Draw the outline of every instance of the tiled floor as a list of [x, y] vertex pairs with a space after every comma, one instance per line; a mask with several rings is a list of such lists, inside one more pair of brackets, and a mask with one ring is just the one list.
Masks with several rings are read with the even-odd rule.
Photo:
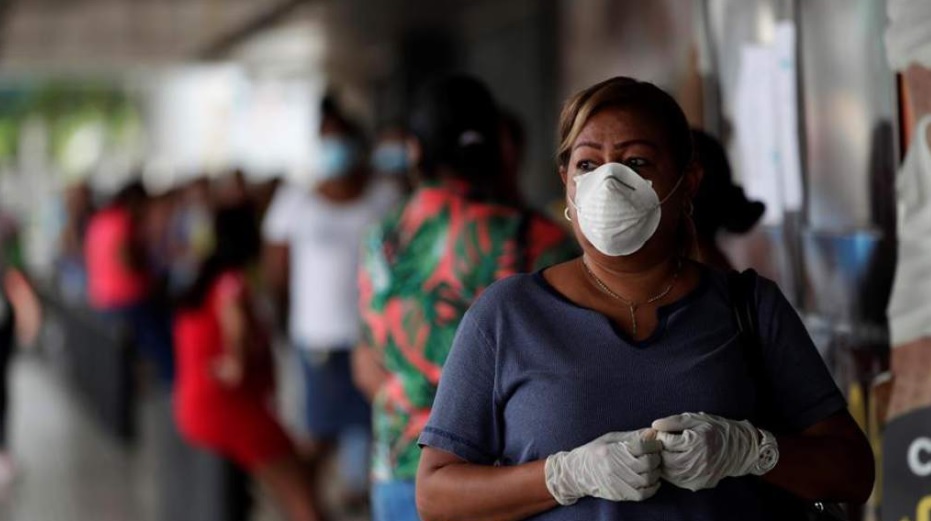
[[[163, 428], [159, 426], [159, 404], [151, 399], [141, 402], [139, 443], [132, 447], [124, 447], [102, 432], [47, 363], [32, 355], [20, 355], [12, 367], [12, 444], [21, 469], [21, 478], [7, 494], [0, 497], [0, 521], [158, 521], [158, 464], [162, 462], [152, 441]], [[267, 501], [262, 501], [253, 517], [257, 521], [273, 521], [278, 519]], [[341, 521], [363, 521], [364, 516]]]
[[131, 449], [122, 447], [102, 434], [51, 371], [37, 359], [21, 355], [12, 368], [12, 444], [21, 469], [21, 477], [6, 497], [0, 498], [0, 519], [7, 521], [125, 521], [130, 520], [155, 521], [155, 487], [152, 469], [154, 455], [144, 445]]

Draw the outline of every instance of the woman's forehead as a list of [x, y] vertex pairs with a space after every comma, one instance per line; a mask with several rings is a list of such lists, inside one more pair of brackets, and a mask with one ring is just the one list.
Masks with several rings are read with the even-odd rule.
[[659, 146], [663, 144], [663, 134], [659, 126], [650, 121], [642, 112], [634, 109], [615, 107], [610, 107], [598, 111], [588, 119], [575, 141], [575, 143], [586, 141], [612, 145], [629, 141], [644, 141]]

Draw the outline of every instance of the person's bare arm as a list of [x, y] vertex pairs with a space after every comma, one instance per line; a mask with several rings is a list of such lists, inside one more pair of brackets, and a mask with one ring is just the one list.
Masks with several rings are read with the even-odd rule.
[[780, 457], [778, 465], [762, 478], [768, 482], [806, 499], [864, 503], [872, 491], [875, 475], [875, 465], [869, 442], [849, 413], [843, 411], [811, 427], [798, 436], [778, 437]]
[[222, 355], [213, 366], [213, 375], [222, 383], [230, 387], [237, 387], [244, 378], [246, 370], [246, 352], [248, 339], [250, 338], [249, 323], [247, 316], [246, 303], [240, 292], [223, 300], [219, 310], [220, 325], [222, 334], [224, 351]]
[[559, 506], [546, 487], [544, 470], [545, 460], [514, 466], [490, 466], [471, 464], [448, 452], [424, 446], [416, 481], [417, 508], [424, 521], [517, 521]]
[[280, 318], [276, 325], [281, 326], [286, 324], [288, 313], [288, 303], [289, 297], [288, 288], [290, 271], [289, 250], [287, 243], [266, 243], [263, 249], [261, 266], [264, 282], [269, 289], [276, 316]]
[[41, 302], [32, 285], [26, 275], [18, 269], [13, 268], [7, 270], [2, 279], [3, 289], [6, 293], [14, 310], [16, 321], [15, 328], [17, 339], [21, 346], [32, 346], [38, 337], [42, 322], [42, 307]]
[[360, 343], [354, 350], [352, 354], [352, 371], [353, 381], [356, 386], [371, 403], [388, 377], [388, 372], [381, 364], [378, 354], [375, 350], [364, 343]]
[[277, 293], [283, 293], [287, 292], [289, 271], [289, 247], [287, 243], [269, 243], [264, 246], [262, 265], [264, 277], [267, 284]]

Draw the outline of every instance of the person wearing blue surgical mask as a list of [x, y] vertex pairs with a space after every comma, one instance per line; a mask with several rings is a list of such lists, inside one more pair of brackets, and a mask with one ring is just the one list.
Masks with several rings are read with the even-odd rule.
[[359, 145], [350, 137], [337, 134], [321, 137], [319, 156], [319, 177], [321, 181], [328, 181], [346, 178], [354, 174], [359, 165]]
[[409, 193], [412, 187], [411, 166], [408, 151], [408, 145], [409, 133], [400, 125], [387, 125], [379, 133], [371, 157], [371, 166], [373, 173], [377, 178], [390, 183], [396, 184], [403, 193]]
[[323, 103], [316, 181], [311, 188], [287, 186], [277, 191], [263, 224], [263, 234], [266, 242], [265, 273], [268, 284], [276, 291], [278, 300], [288, 302], [288, 336], [303, 370], [304, 424], [297, 436], [303, 440], [301, 449], [316, 476], [322, 463], [337, 448], [347, 506], [354, 506], [367, 497], [368, 475], [367, 454], [371, 428], [369, 404], [353, 385], [350, 353], [359, 341], [357, 273], [363, 234], [400, 200], [400, 191], [393, 184], [377, 182], [369, 167], [362, 131], [329, 99]]

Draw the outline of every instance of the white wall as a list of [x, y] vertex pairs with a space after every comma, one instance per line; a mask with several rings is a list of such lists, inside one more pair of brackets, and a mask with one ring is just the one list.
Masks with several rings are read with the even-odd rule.
[[169, 183], [205, 173], [217, 173], [236, 167], [244, 167], [248, 173], [259, 177], [282, 174], [297, 179], [306, 177], [312, 169], [311, 158], [317, 145], [318, 109], [322, 91], [322, 81], [309, 76], [299, 77], [283, 77], [250, 75], [241, 66], [229, 64], [178, 68], [162, 72], [155, 77], [150, 86], [146, 113], [149, 147], [146, 178], [156, 183]]

